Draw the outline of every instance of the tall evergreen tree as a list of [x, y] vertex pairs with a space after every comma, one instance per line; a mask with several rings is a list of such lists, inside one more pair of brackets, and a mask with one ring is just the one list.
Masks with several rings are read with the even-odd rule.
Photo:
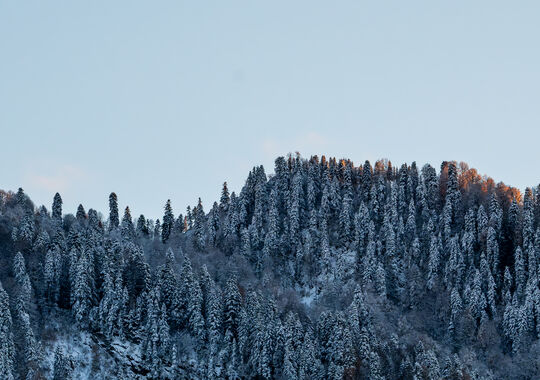
[[13, 340], [12, 321], [9, 305], [9, 298], [0, 282], [0, 374], [1, 378], [8, 380], [15, 380], [14, 363], [14, 356], [15, 352]]
[[165, 205], [165, 210], [163, 218], [162, 229], [162, 233], [161, 238], [163, 243], [165, 243], [169, 238], [173, 229], [174, 221], [174, 217], [171, 205], [170, 198]]
[[229, 210], [228, 209], [230, 201], [230, 196], [227, 184], [227, 182], [224, 182], [221, 194], [220, 203], [219, 205], [221, 210], [225, 212]]
[[109, 229], [111, 230], [117, 228], [119, 225], [119, 218], [118, 205], [117, 196], [113, 191], [109, 196]]
[[56, 193], [53, 200], [52, 209], [52, 216], [53, 220], [60, 221], [62, 220], [62, 199], [59, 193]]
[[70, 357], [65, 355], [61, 347], [59, 345], [56, 349], [54, 357], [53, 380], [72, 380], [73, 372]]

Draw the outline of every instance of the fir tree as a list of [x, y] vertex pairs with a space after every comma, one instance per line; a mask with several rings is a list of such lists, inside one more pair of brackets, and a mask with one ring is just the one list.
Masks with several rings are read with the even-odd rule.
[[62, 199], [59, 193], [56, 193], [53, 200], [52, 209], [52, 216], [53, 220], [60, 221], [61, 223], [62, 217]]
[[12, 320], [9, 308], [9, 298], [0, 282], [0, 375], [2, 379], [11, 380], [15, 380], [14, 363], [14, 354], [15, 352], [13, 340], [12, 325]]
[[147, 307], [147, 320], [145, 328], [146, 333], [142, 345], [143, 356], [148, 366], [149, 374], [152, 378], [160, 378], [164, 377], [167, 366], [170, 361], [170, 343], [169, 327], [166, 321], [166, 310], [164, 304], [161, 308], [159, 302], [160, 296], [158, 288], [154, 287], [150, 293], [149, 300]]
[[193, 216], [194, 222], [193, 224], [195, 240], [195, 246], [197, 250], [202, 251], [205, 249], [206, 241], [205, 221], [205, 217], [201, 199], [199, 198], [198, 202], [198, 206], [194, 209]]
[[109, 229], [111, 230], [117, 228], [119, 225], [119, 218], [118, 205], [117, 196], [113, 191], [109, 196]]
[[227, 182], [224, 182], [221, 194], [220, 202], [219, 206], [222, 211], [227, 212], [229, 207], [230, 199], [229, 191], [228, 189]]
[[56, 349], [54, 357], [54, 361], [53, 374], [54, 372], [53, 380], [68, 380], [72, 379], [73, 370], [71, 360], [69, 356], [65, 356], [63, 350], [58, 346]]
[[132, 219], [131, 214], [129, 207], [125, 207], [124, 215], [122, 219], [121, 230], [122, 235], [126, 238], [131, 238], [133, 237], [135, 232]]
[[163, 219], [161, 237], [163, 243], [165, 243], [169, 238], [173, 229], [174, 221], [174, 216], [172, 210], [170, 199], [166, 202], [165, 209]]
[[225, 332], [230, 334], [235, 337], [237, 336], [238, 332], [238, 323], [240, 311], [241, 302], [241, 298], [235, 276], [230, 276], [227, 281], [224, 294], [224, 326]]
[[136, 231], [138, 235], [144, 236], [148, 236], [150, 232], [148, 228], [147, 221], [144, 215], [141, 214], [138, 219], [137, 222]]
[[80, 222], [78, 223], [82, 223], [86, 220], [87, 216], [84, 208], [82, 204], [79, 204], [76, 214], [76, 219]]

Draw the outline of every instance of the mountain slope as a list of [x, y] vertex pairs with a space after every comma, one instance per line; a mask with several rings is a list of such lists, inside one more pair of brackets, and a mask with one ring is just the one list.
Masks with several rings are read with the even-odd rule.
[[44, 207], [36, 208], [24, 192], [2, 192], [0, 207], [0, 377], [5, 378], [165, 378], [396, 379], [534, 378], [539, 376], [540, 294], [538, 279], [540, 260], [540, 192], [527, 189], [524, 195], [512, 188], [483, 177], [463, 163], [443, 162], [439, 173], [428, 164], [419, 171], [415, 163], [395, 169], [387, 160], [355, 167], [352, 161], [320, 158], [278, 157], [274, 174], [268, 177], [262, 167], [253, 168], [239, 194], [231, 193], [224, 185], [222, 196], [206, 214], [200, 202], [175, 218], [171, 203], [167, 201], [163, 218], [154, 222], [141, 215], [134, 223], [128, 207], [120, 219], [117, 195], [111, 194], [108, 220], [100, 220], [97, 211], [79, 206], [75, 215], [63, 214], [61, 196], [55, 195], [51, 213]]

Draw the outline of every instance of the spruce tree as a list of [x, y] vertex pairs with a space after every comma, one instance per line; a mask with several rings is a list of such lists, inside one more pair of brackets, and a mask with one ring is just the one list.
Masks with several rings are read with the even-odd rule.
[[165, 243], [169, 238], [173, 229], [174, 221], [174, 216], [172, 210], [170, 199], [166, 202], [165, 209], [163, 219], [161, 237], [163, 243]]
[[167, 309], [168, 317], [168, 322], [171, 328], [175, 329], [180, 327], [182, 322], [182, 315], [179, 282], [176, 273], [176, 265], [173, 251], [170, 247], [166, 252], [166, 259], [165, 264], [158, 269], [159, 287], [161, 291], [162, 302], [164, 303]]
[[143, 236], [148, 236], [150, 231], [149, 232], [147, 221], [144, 215], [141, 214], [138, 219], [137, 222], [136, 231], [138, 235]]
[[59, 193], [57, 192], [54, 197], [52, 207], [52, 216], [53, 220], [61, 222], [62, 218], [62, 199]]
[[84, 208], [82, 204], [79, 204], [76, 214], [76, 219], [80, 222], [78, 223], [82, 223], [86, 220], [87, 216]]
[[169, 327], [166, 321], [166, 309], [164, 305], [161, 308], [159, 302], [160, 296], [158, 288], [154, 287], [151, 291], [149, 297], [149, 302], [147, 306], [147, 320], [145, 328], [146, 333], [142, 345], [142, 352], [151, 378], [161, 378], [165, 377], [167, 366], [170, 361], [170, 344], [171, 346], [169, 331]]
[[9, 305], [9, 298], [1, 283], [0, 284], [0, 378], [8, 380], [15, 380], [14, 363], [14, 356], [15, 352], [13, 340], [12, 321]]
[[131, 239], [134, 237], [135, 231], [129, 207], [126, 207], [124, 213], [122, 220], [121, 229], [121, 233], [123, 237], [127, 239]]
[[224, 182], [221, 194], [220, 202], [219, 206], [222, 211], [227, 212], [228, 210], [229, 205], [230, 201], [230, 196], [227, 184], [227, 182]]
[[200, 251], [205, 250], [206, 245], [205, 216], [203, 208], [201, 199], [199, 198], [197, 207], [193, 211], [193, 218], [194, 240], [195, 248]]
[[29, 310], [29, 306], [33, 301], [33, 291], [30, 279], [27, 273], [26, 268], [24, 257], [22, 255], [19, 251], [15, 256], [14, 260], [13, 269], [17, 283], [18, 287], [18, 293], [20, 298], [23, 303], [26, 310]]
[[113, 191], [109, 196], [109, 230], [116, 229], [119, 225], [119, 216], [118, 205], [117, 196]]
[[224, 326], [225, 332], [231, 334], [231, 336], [237, 337], [238, 331], [238, 323], [240, 311], [241, 303], [241, 297], [236, 280], [235, 276], [230, 276], [227, 280], [224, 293]]
[[71, 360], [69, 356], [65, 356], [63, 351], [61, 347], [57, 346], [54, 357], [53, 380], [71, 380], [73, 373], [72, 367]]

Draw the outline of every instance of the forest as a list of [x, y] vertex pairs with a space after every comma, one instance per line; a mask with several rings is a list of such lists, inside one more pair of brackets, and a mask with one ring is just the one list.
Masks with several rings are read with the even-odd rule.
[[444, 379], [540, 379], [540, 187], [527, 188], [524, 192], [482, 175], [463, 162], [445, 161], [437, 169], [428, 164], [420, 168], [414, 163], [394, 167], [388, 159], [356, 166], [351, 160], [313, 156], [308, 159], [297, 154], [277, 158], [271, 175], [261, 165], [253, 168], [239, 192], [230, 192], [225, 182], [219, 200], [205, 211], [201, 200], [175, 214], [171, 201], [164, 202], [164, 215], [157, 220], [131, 215], [129, 207], [119, 208], [119, 198], [114, 192], [109, 195], [109, 209], [104, 213], [81, 205], [75, 210], [64, 210], [61, 195], [56, 193], [50, 206], [36, 206], [24, 191], [0, 191], [0, 378], [5, 380], [66, 379]]

